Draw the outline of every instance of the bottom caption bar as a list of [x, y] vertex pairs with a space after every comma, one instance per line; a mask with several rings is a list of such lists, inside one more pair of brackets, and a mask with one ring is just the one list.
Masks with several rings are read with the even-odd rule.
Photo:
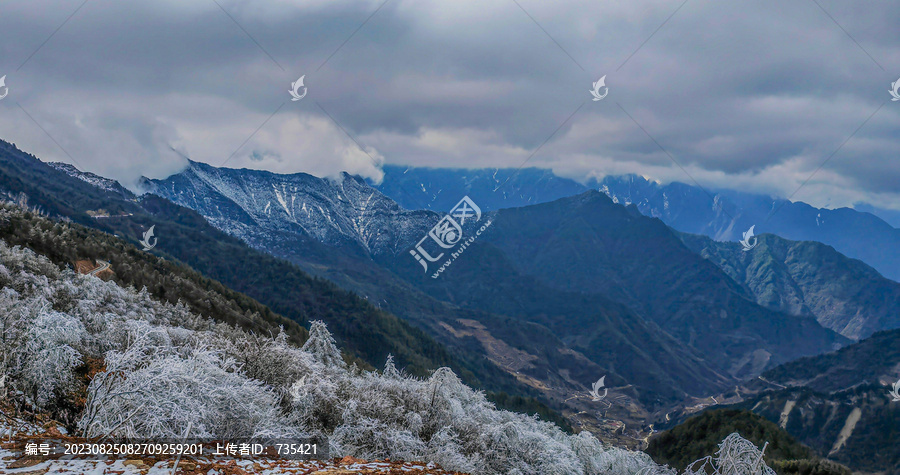
[[201, 457], [207, 459], [238, 460], [255, 460], [260, 459], [279, 460], [328, 460], [328, 444], [325, 438], [265, 439], [186, 439], [170, 440], [114, 439], [42, 438], [36, 437], [22, 440], [12, 449], [21, 456], [60, 459], [108, 460], [138, 457], [151, 457], [160, 459], [173, 458], [190, 458]]

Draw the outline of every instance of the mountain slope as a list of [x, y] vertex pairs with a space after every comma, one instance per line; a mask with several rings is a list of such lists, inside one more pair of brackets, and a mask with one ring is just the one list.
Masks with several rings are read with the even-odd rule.
[[754, 412], [783, 428], [796, 439], [813, 449], [819, 455], [841, 463], [857, 471], [883, 473], [900, 473], [900, 402], [894, 401], [890, 392], [891, 386], [900, 380], [900, 329], [875, 333], [870, 337], [831, 353], [799, 359], [766, 371], [759, 378], [746, 382], [730, 394], [718, 395], [719, 400], [725, 398], [734, 401], [733, 407]]
[[842, 255], [829, 246], [815, 242], [794, 242], [769, 234], [759, 236], [758, 246], [746, 253], [738, 243], [718, 242], [704, 236], [682, 234], [682, 239], [688, 247], [715, 264], [754, 295], [756, 302], [765, 307], [795, 315], [814, 316], [821, 325], [852, 339], [866, 338], [876, 331], [900, 328], [900, 284], [883, 277], [874, 269], [862, 262]]
[[779, 366], [764, 373], [763, 377], [770, 381], [789, 387], [802, 386], [821, 392], [837, 392], [863, 384], [876, 384], [880, 386], [892, 383], [900, 378], [900, 328], [876, 333], [870, 337], [831, 353], [799, 359]]
[[[601, 295], [626, 305], [635, 312], [664, 329], [683, 344], [698, 350], [723, 371], [734, 376], [752, 375], [766, 366], [803, 355], [820, 353], [842, 343], [844, 339], [821, 327], [812, 319], [794, 318], [762, 308], [749, 300], [742, 289], [720, 270], [685, 247], [673, 232], [659, 221], [642, 216], [635, 210], [618, 206], [599, 192], [589, 192], [582, 195], [524, 208], [497, 211], [490, 233], [476, 243], [492, 247], [506, 261], [502, 264], [508, 271], [529, 276], [545, 287], [574, 293]], [[479, 300], [478, 292], [463, 290], [479, 285], [486, 287], [499, 276], [468, 274], [460, 278], [452, 273], [422, 286], [443, 287], [442, 292]], [[481, 305], [490, 305], [485, 299], [501, 300], [491, 296], [483, 298]], [[478, 263], [482, 268], [488, 258], [479, 256]]]
[[306, 341], [307, 331], [300, 324], [275, 313], [257, 301], [202, 276], [186, 266], [162, 259], [152, 254], [141, 252], [133, 246], [111, 235], [75, 224], [60, 224], [33, 213], [27, 213], [9, 203], [0, 203], [0, 238], [11, 246], [22, 246], [44, 255], [58, 266], [74, 268], [77, 261], [108, 259], [111, 272], [103, 272], [120, 286], [144, 289], [156, 298], [174, 304], [181, 303], [197, 314], [212, 320], [238, 326], [248, 331], [262, 334], [277, 333], [281, 327], [297, 344]]
[[848, 469], [816, 459], [811, 450], [798, 442], [774, 423], [748, 411], [729, 409], [718, 409], [705, 412], [688, 420], [682, 424], [651, 439], [647, 452], [658, 463], [682, 470], [690, 463], [713, 451], [724, 437], [733, 432], [737, 432], [758, 447], [765, 446], [765, 462], [779, 473], [796, 473], [790, 468], [797, 467], [816, 467], [815, 475], [823, 475], [827, 473], [850, 475]]

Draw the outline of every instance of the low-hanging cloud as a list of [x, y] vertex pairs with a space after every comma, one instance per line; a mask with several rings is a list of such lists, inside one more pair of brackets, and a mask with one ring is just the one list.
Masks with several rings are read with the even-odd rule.
[[[81, 168], [131, 184], [140, 176], [163, 177], [184, 167], [184, 156], [211, 164], [333, 176], [342, 170], [379, 180], [381, 162], [440, 167], [518, 167], [540, 146], [528, 163], [577, 179], [628, 172], [652, 177], [789, 196], [828, 158], [828, 162], [795, 197], [819, 205], [838, 206], [864, 201], [900, 209], [899, 103], [890, 101], [887, 89], [900, 75], [900, 10], [885, 2], [857, 5], [819, 0], [840, 27], [813, 1], [677, 2], [655, 0], [634, 2], [540, 1], [455, 2], [417, 1], [218, 1], [206, 0], [147, 2], [88, 1], [35, 55], [26, 60], [82, 1], [40, 1], [4, 3], [0, 24], [0, 75], [6, 74], [10, 95], [0, 103], [0, 136], [47, 160], [76, 161]], [[590, 85], [604, 74], [611, 94], [600, 102], [591, 102]], [[303, 74], [310, 93], [301, 101], [291, 102], [288, 87]]]

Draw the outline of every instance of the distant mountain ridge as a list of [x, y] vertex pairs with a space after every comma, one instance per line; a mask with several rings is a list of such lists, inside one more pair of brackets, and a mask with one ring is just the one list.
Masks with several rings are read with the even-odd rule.
[[384, 176], [380, 183], [370, 184], [408, 210], [426, 209], [442, 213], [451, 209], [462, 196], [468, 195], [485, 211], [539, 204], [582, 193], [590, 188], [573, 180], [557, 176], [550, 170], [536, 168], [452, 169], [384, 165]]
[[846, 256], [862, 260], [890, 279], [900, 281], [900, 238], [900, 231], [876, 215], [891, 219], [897, 217], [898, 213], [864, 204], [857, 205], [858, 210], [847, 208], [830, 209], [816, 208], [801, 202], [790, 202], [764, 195], [717, 189], [704, 190], [696, 186], [677, 182], [662, 184], [638, 175], [609, 176], [581, 183], [554, 175], [551, 171], [537, 168], [513, 169], [448, 169], [386, 166], [384, 178], [377, 188], [407, 209], [429, 209], [444, 213], [455, 203], [452, 198], [466, 194], [489, 210], [537, 204], [579, 194], [590, 189], [599, 190], [621, 205], [634, 204], [642, 214], [657, 218], [678, 231], [709, 236], [718, 241], [738, 241], [743, 232], [754, 226], [757, 234], [770, 233], [795, 241], [818, 241], [833, 247]]
[[739, 241], [743, 232], [754, 226], [756, 234], [771, 233], [793, 241], [817, 241], [831, 246], [846, 256], [862, 260], [892, 280], [900, 280], [900, 253], [896, 252], [900, 245], [900, 231], [874, 215], [848, 208], [828, 209], [815, 208], [802, 202], [791, 202], [762, 195], [723, 190], [711, 190], [713, 200], [703, 189], [677, 182], [664, 185], [633, 175], [621, 177], [607, 177], [595, 184], [618, 203], [634, 203], [643, 214], [659, 218], [668, 225], [682, 232], [705, 235], [719, 241]]

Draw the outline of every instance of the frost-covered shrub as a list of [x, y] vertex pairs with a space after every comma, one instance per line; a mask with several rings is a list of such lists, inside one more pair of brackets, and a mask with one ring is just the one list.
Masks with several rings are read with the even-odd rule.
[[4, 386], [0, 391], [6, 393], [10, 390], [22, 392], [26, 403], [40, 410], [53, 409], [57, 400], [76, 388], [73, 369], [81, 363], [81, 351], [90, 337], [79, 320], [66, 314], [54, 311], [43, 295], [23, 300], [18, 292], [10, 288], [5, 288], [0, 293], [0, 378], [4, 379]]
[[88, 437], [113, 433], [129, 437], [178, 437], [184, 434], [190, 423], [192, 436], [230, 438], [251, 437], [263, 434], [290, 433], [286, 428], [280, 427], [275, 395], [269, 388], [236, 372], [232, 362], [222, 359], [210, 350], [194, 349], [190, 355], [182, 355], [177, 349], [154, 343], [141, 344], [137, 343], [123, 353], [111, 352], [106, 357], [107, 370], [95, 376], [89, 387], [89, 398], [85, 414], [78, 426]]
[[648, 473], [667, 473], [644, 454], [605, 447], [590, 434], [567, 435], [554, 425], [525, 415], [499, 410], [480, 393], [465, 386], [449, 368], [441, 368], [425, 380], [402, 375], [389, 359], [382, 374], [368, 373], [356, 375], [333, 365], [327, 369], [328, 379], [300, 379], [292, 389], [294, 417], [300, 425], [310, 430], [330, 435], [331, 453], [337, 456], [350, 455], [363, 458], [422, 459], [439, 463], [447, 469], [482, 474], [542, 474], [637, 473], [642, 470]]
[[308, 429], [317, 434], [329, 434], [341, 424], [345, 401], [339, 395], [345, 392], [337, 387], [343, 382], [325, 378], [318, 378], [314, 376], [301, 378], [291, 387], [290, 394], [292, 401], [292, 410], [291, 419], [300, 426]]
[[362, 459], [380, 459], [389, 458], [397, 460], [421, 460], [426, 453], [426, 443], [410, 431], [375, 419], [363, 418], [351, 424], [345, 424], [338, 427], [331, 435], [332, 448], [337, 450], [337, 453], [352, 453]]
[[287, 405], [291, 401], [290, 392], [292, 386], [302, 378], [322, 374], [325, 368], [309, 353], [289, 344], [286, 333], [282, 332], [273, 339], [245, 333], [232, 327], [221, 325], [213, 336], [214, 341], [213, 345], [229, 357], [234, 359], [246, 376], [264, 382], [273, 388], [283, 404]]
[[81, 346], [89, 338], [80, 321], [66, 314], [50, 310], [41, 312], [31, 323], [28, 329], [23, 351], [23, 383], [32, 395], [34, 407], [46, 409], [52, 400], [75, 388], [75, 380], [73, 370], [81, 361], [81, 354], [76, 348]]

